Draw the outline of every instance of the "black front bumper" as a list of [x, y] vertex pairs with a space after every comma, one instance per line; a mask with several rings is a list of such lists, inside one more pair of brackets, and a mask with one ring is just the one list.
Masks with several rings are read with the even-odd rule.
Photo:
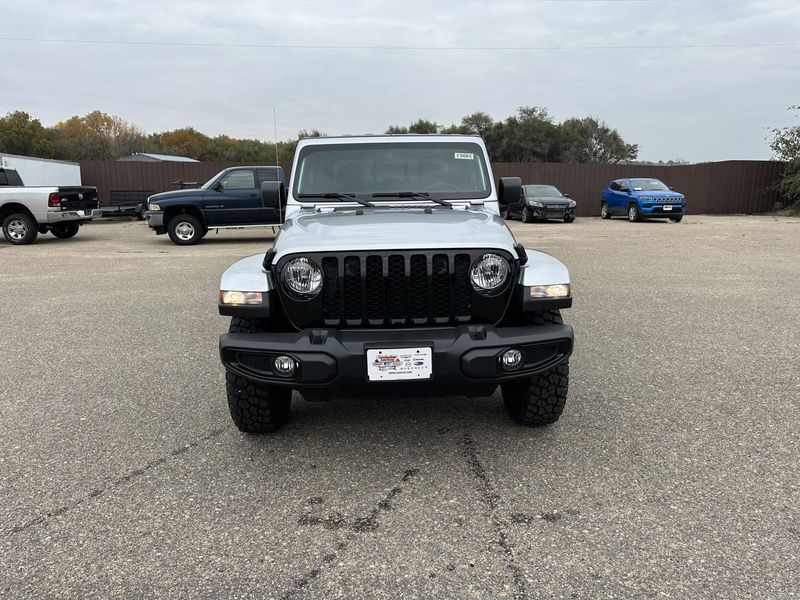
[[[370, 349], [431, 347], [432, 351], [432, 379], [411, 383], [417, 385], [426, 383], [452, 390], [484, 385], [495, 386], [499, 383], [546, 370], [566, 360], [573, 348], [573, 331], [569, 325], [554, 325], [498, 328], [484, 325], [464, 325], [451, 328], [387, 330], [352, 330], [308, 329], [292, 333], [241, 333], [225, 334], [220, 337], [220, 353], [223, 364], [229, 370], [252, 380], [310, 390], [325, 388], [369, 386], [377, 391], [401, 382], [368, 381], [366, 351]], [[300, 367], [293, 377], [282, 377], [273, 371], [272, 364], [277, 355], [290, 355]], [[510, 348], [520, 349], [524, 356], [523, 364], [514, 371], [503, 370], [498, 357]]]

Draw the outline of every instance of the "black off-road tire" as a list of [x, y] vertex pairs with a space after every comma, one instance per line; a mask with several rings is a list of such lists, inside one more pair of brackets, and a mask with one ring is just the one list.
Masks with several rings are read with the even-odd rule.
[[677, 223], [681, 222], [683, 215], [675, 217], [670, 217], [670, 221]]
[[287, 422], [289, 417], [292, 389], [286, 387], [261, 384], [227, 371], [226, 376], [226, 390], [229, 409], [233, 421], [240, 431], [253, 434], [275, 432]]
[[600, 215], [602, 219], [611, 219], [611, 214], [608, 205], [604, 200], [601, 204], [601, 210]]
[[[524, 378], [501, 384], [501, 390], [505, 407], [511, 418], [517, 423], [527, 426], [542, 426], [554, 423], [558, 420], [564, 409], [568, 389], [569, 371], [568, 362], [564, 362], [544, 372]], [[559, 310], [532, 313], [528, 316], [527, 321], [532, 325], [563, 324]]]
[[74, 221], [70, 221], [53, 224], [50, 230], [55, 237], [62, 239], [66, 239], [74, 237], [78, 232], [80, 228], [79, 224]]
[[171, 240], [178, 245], [192, 245], [196, 244], [202, 239], [203, 225], [197, 217], [189, 214], [181, 214], [172, 218], [167, 226], [167, 232]]
[[[292, 389], [281, 386], [273, 386], [253, 381], [245, 377], [226, 371], [226, 390], [229, 409], [233, 421], [240, 431], [253, 434], [275, 432], [289, 420]], [[258, 319], [251, 319], [240, 317], [232, 317], [229, 329], [229, 333], [255, 333], [267, 330], [265, 323]]]
[[30, 214], [22, 213], [12, 213], [3, 220], [2, 225], [3, 235], [8, 242], [15, 245], [24, 245], [33, 243], [39, 234], [36, 222]]

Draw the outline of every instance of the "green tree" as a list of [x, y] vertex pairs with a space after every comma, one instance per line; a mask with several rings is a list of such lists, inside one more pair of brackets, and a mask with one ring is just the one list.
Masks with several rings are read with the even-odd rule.
[[407, 127], [410, 134], [435, 134], [439, 132], [440, 126], [435, 122], [424, 119], [419, 119]]
[[[800, 125], [795, 125], [772, 130], [773, 137], [770, 146], [778, 159], [786, 162], [779, 188], [790, 202], [800, 201]], [[800, 117], [800, 105], [793, 105], [788, 108], [796, 113], [795, 117]]]
[[161, 133], [160, 136], [160, 148], [162, 152], [173, 155], [182, 156], [199, 160], [208, 160], [209, 150], [211, 143], [211, 139], [207, 136], [190, 127], [186, 127]]
[[519, 107], [517, 114], [509, 117], [505, 121], [494, 124], [484, 136], [491, 159], [500, 162], [553, 162], [558, 160], [557, 145], [557, 127], [545, 108], [529, 106]]
[[593, 117], [567, 119], [558, 126], [559, 150], [559, 160], [564, 162], [599, 163], [615, 163], [627, 160], [634, 160], [638, 154], [638, 146], [634, 144], [626, 144], [618, 132], [610, 128], [603, 122]]
[[463, 117], [460, 124], [454, 124], [441, 130], [441, 133], [454, 134], [477, 135], [484, 138], [494, 125], [492, 118], [487, 113], [481, 112], [477, 112]]
[[52, 158], [54, 150], [50, 133], [41, 123], [38, 119], [33, 118], [25, 111], [13, 111], [0, 118], [0, 151], [15, 154], [46, 158]]
[[58, 157], [70, 160], [95, 160], [116, 159], [138, 151], [156, 149], [149, 146], [147, 136], [138, 128], [119, 117], [96, 110], [82, 117], [74, 116], [57, 124], [52, 128], [55, 152]]

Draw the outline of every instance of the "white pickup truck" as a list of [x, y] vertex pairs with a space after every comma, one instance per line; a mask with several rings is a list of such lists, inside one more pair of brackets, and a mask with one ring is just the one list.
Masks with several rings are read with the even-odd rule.
[[102, 215], [99, 205], [96, 188], [85, 186], [24, 186], [18, 174], [14, 170], [0, 168], [0, 221], [5, 239], [12, 244], [20, 245], [34, 242], [38, 234], [50, 232], [58, 238], [70, 238], [78, 233], [80, 225]]

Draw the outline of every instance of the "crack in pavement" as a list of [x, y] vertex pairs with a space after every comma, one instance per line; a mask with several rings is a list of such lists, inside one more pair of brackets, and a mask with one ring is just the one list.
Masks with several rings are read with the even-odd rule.
[[82, 505], [88, 501], [99, 497], [109, 490], [137, 479], [156, 467], [166, 463], [168, 459], [179, 456], [198, 446], [218, 436], [224, 432], [225, 428], [218, 428], [188, 444], [178, 447], [167, 454], [151, 461], [147, 461], [143, 467], [131, 471], [109, 482], [102, 486], [89, 491], [85, 496], [74, 501], [51, 510], [28, 521], [14, 526], [5, 532], [8, 537], [45, 522], [54, 517], [60, 516]]
[[525, 579], [521, 569], [515, 562], [513, 550], [507, 536], [508, 524], [499, 518], [497, 514], [497, 505], [499, 497], [490, 482], [485, 467], [479, 457], [476, 444], [470, 432], [465, 432], [462, 439], [464, 448], [463, 452], [470, 470], [477, 481], [477, 489], [482, 503], [486, 506], [489, 519], [496, 536], [495, 542], [505, 557], [507, 569], [511, 572], [516, 590], [513, 597], [517, 600], [525, 600], [528, 596], [526, 590]]
[[[335, 551], [323, 555], [321, 563], [301, 575], [294, 583], [293, 587], [288, 590], [281, 596], [281, 600], [288, 600], [301, 592], [320, 576], [324, 565], [329, 565], [347, 549], [350, 544], [359, 534], [377, 530], [380, 524], [378, 520], [379, 514], [391, 510], [391, 501], [404, 490], [402, 485], [396, 485], [380, 500], [376, 504], [366, 516], [356, 518], [348, 522], [338, 513], [324, 517], [318, 517], [305, 512], [298, 520], [299, 524], [311, 526], [320, 525], [327, 529], [340, 529], [347, 527], [349, 531], [346, 537], [336, 545]], [[418, 474], [418, 469], [412, 468], [404, 470], [401, 480], [402, 484], [408, 482]], [[314, 498], [313, 504], [319, 504], [322, 499]]]

